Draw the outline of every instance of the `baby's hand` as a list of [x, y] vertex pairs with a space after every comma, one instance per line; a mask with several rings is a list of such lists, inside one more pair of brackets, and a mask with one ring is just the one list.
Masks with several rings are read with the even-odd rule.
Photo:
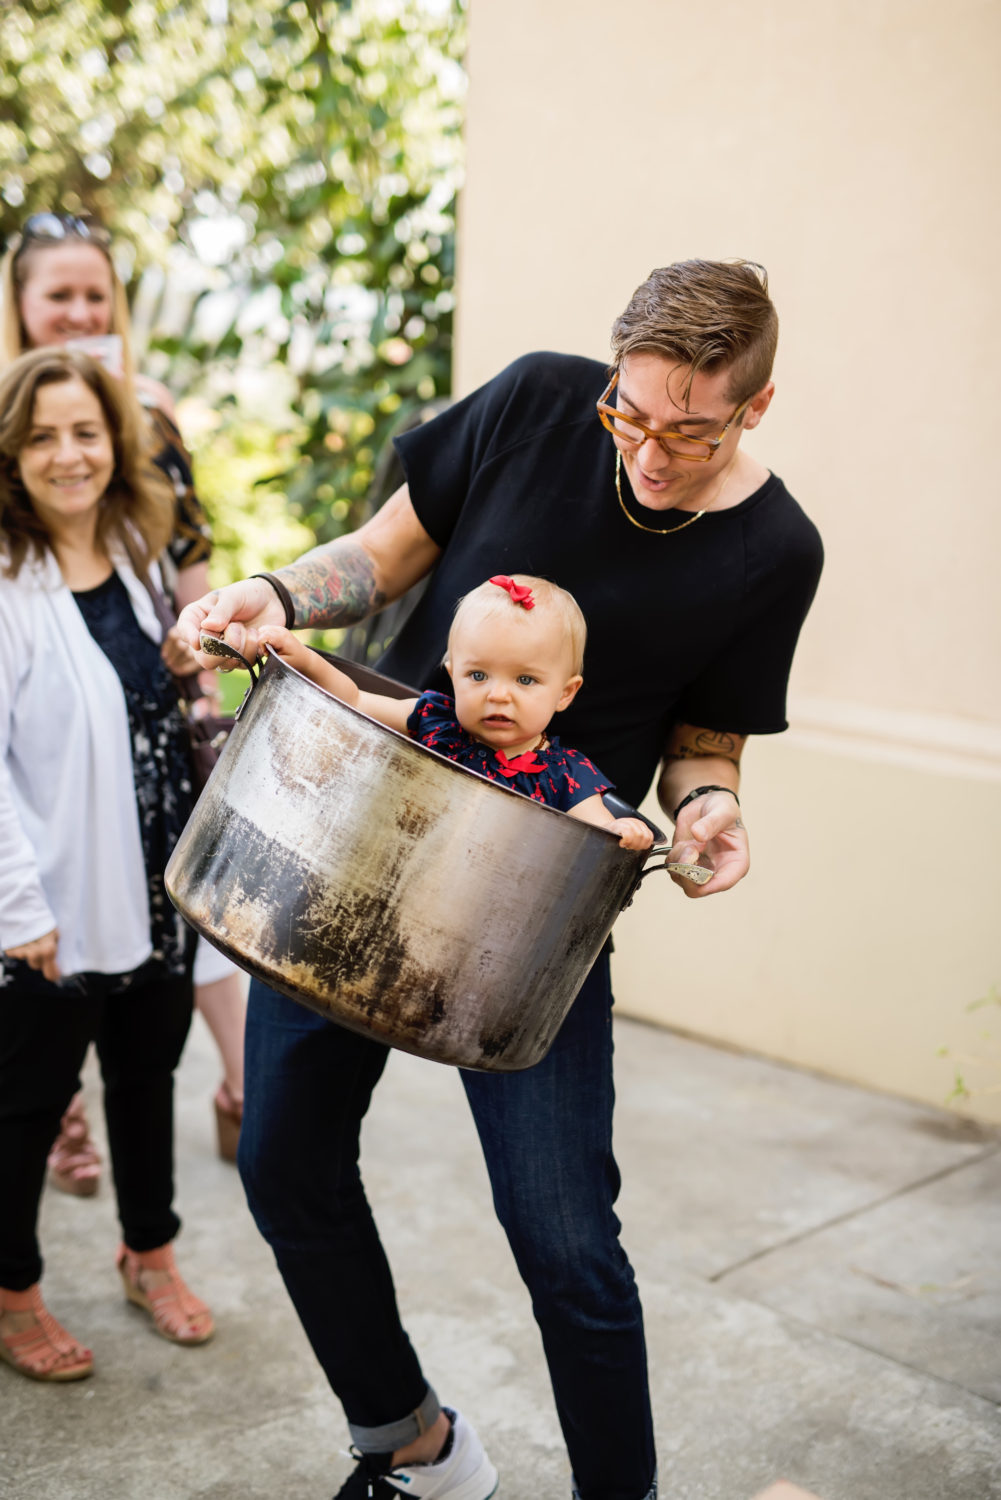
[[309, 659], [309, 649], [293, 632], [282, 626], [267, 625], [258, 630], [258, 639], [260, 646], [275, 654], [293, 666], [299, 668], [302, 661]]
[[639, 851], [647, 849], [653, 844], [653, 835], [651, 829], [641, 820], [633, 818], [617, 819], [607, 825], [608, 831], [619, 836], [620, 847]]

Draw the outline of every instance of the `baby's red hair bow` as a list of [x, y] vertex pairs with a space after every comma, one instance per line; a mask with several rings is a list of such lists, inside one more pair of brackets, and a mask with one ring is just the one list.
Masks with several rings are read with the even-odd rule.
[[512, 578], [506, 575], [496, 575], [488, 579], [490, 583], [508, 591], [513, 602], [522, 605], [527, 611], [535, 607], [535, 602], [532, 597], [532, 591], [529, 587], [516, 584]]

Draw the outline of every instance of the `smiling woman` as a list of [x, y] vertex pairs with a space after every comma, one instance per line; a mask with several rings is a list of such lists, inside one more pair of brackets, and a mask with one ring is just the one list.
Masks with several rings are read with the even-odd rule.
[[111, 330], [113, 301], [112, 268], [106, 254], [95, 244], [80, 242], [53, 245], [47, 254], [38, 257], [36, 270], [25, 284], [20, 306], [21, 317], [29, 343], [34, 347], [65, 343], [69, 340], [107, 335]]
[[31, 423], [18, 462], [19, 475], [35, 513], [45, 527], [56, 555], [66, 558], [60, 563], [65, 579], [67, 563], [72, 565], [72, 544], [82, 545], [84, 555], [92, 552], [99, 505], [114, 472], [114, 454], [111, 436], [99, 398], [78, 375], [67, 380], [40, 386], [35, 397]]
[[135, 372], [132, 359], [130, 315], [124, 286], [115, 269], [110, 232], [93, 219], [53, 211], [30, 215], [0, 261], [0, 299], [4, 315], [0, 329], [0, 362], [13, 360], [28, 350], [49, 347], [83, 347], [120, 380], [124, 402], [138, 407], [133, 420], [151, 427], [156, 462], [174, 489], [176, 512], [166, 560], [178, 608], [207, 587], [208, 524], [195, 494], [189, 459], [176, 427], [171, 396], [162, 384]]
[[148, 1311], [158, 1332], [179, 1343], [203, 1343], [214, 1331], [210, 1312], [185, 1288], [170, 1247], [181, 1225], [172, 1204], [172, 1079], [191, 1020], [194, 936], [168, 904], [162, 872], [193, 803], [187, 738], [172, 683], [161, 656], [162, 633], [146, 584], [159, 582], [156, 559], [172, 529], [173, 496], [150, 461], [144, 427], [118, 381], [83, 352], [45, 348], [17, 359], [0, 378], [0, 636], [7, 648], [0, 656], [0, 1158], [0, 1357], [35, 1380], [72, 1380], [91, 1373], [93, 1356], [48, 1314], [41, 1299], [37, 1214], [47, 1158], [90, 1042], [96, 1040], [104, 1079], [108, 1136], [124, 1242], [116, 1257], [128, 1299]]
[[172, 496], [151, 467], [149, 443], [134, 404], [124, 397], [119, 383], [82, 352], [50, 349], [16, 360], [3, 377], [2, 388], [7, 395], [0, 427], [0, 527], [10, 575], [16, 577], [29, 553], [40, 559], [49, 548], [58, 555], [67, 515], [86, 517], [87, 551], [104, 556], [116, 536], [142, 571], [157, 557], [172, 529]]
[[[155, 462], [174, 490], [174, 524], [159, 562], [177, 610], [208, 588], [209, 526], [195, 491], [190, 459], [175, 423], [172, 399], [165, 386], [134, 371], [131, 350], [131, 325], [125, 289], [114, 264], [111, 233], [95, 219], [59, 211], [46, 211], [28, 216], [0, 262], [0, 299], [4, 315], [0, 331], [0, 365], [35, 347], [85, 348], [115, 377], [122, 405], [133, 408], [129, 416], [130, 427], [150, 429]], [[216, 951], [202, 943], [198, 955], [198, 1001], [219, 1048], [224, 1077], [214, 1100], [221, 1154], [234, 1160], [242, 1103], [243, 1066], [242, 1039], [245, 1004], [241, 979]], [[96, 1188], [100, 1169], [97, 1151], [89, 1136], [82, 1098], [78, 1096], [50, 1157], [51, 1181], [65, 1191], [90, 1195]], [[213, 673], [202, 676], [200, 688], [210, 702], [218, 693]]]

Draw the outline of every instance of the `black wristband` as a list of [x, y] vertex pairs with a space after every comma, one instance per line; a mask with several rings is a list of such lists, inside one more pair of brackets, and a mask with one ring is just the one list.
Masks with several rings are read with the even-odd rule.
[[292, 630], [295, 624], [295, 609], [291, 594], [282, 581], [275, 574], [264, 572], [252, 574], [251, 578], [260, 578], [268, 582], [276, 592], [283, 606], [285, 613], [285, 624], [287, 629]]
[[737, 794], [732, 788], [714, 784], [699, 787], [689, 792], [679, 803], [673, 812], [673, 820], [676, 824], [679, 813], [683, 808], [700, 796], [711, 791], [721, 791], [730, 793], [734, 798], [739, 809], [740, 804]]

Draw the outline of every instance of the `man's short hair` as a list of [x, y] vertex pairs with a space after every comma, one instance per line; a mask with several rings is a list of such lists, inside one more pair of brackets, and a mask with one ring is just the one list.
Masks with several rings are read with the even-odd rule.
[[722, 261], [688, 260], [654, 270], [635, 293], [612, 327], [613, 368], [619, 369], [627, 356], [640, 351], [656, 354], [687, 367], [684, 395], [686, 404], [695, 374], [713, 375], [725, 369], [729, 375], [729, 398], [737, 406], [761, 390], [771, 377], [778, 336], [778, 316], [768, 293], [768, 276], [763, 266], [747, 260]]

